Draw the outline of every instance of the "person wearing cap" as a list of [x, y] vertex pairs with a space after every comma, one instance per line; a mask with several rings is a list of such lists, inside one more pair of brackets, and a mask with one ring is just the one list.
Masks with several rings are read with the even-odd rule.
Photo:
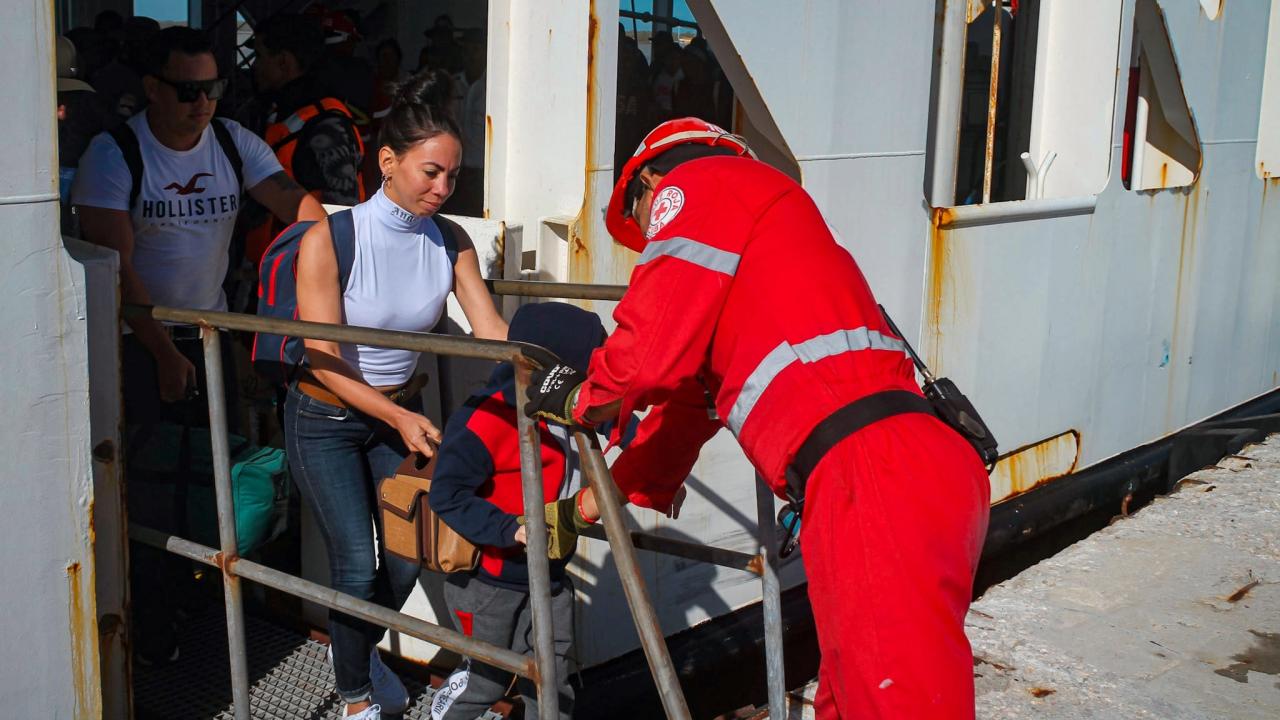
[[[801, 543], [822, 658], [816, 706], [818, 718], [973, 718], [972, 654], [962, 627], [988, 519], [989, 485], [984, 466], [968, 442], [933, 415], [919, 388], [905, 343], [890, 330], [853, 256], [836, 241], [813, 200], [796, 181], [753, 157], [744, 140], [700, 119], [666, 121], [648, 134], [622, 172], [607, 209], [606, 222], [615, 240], [640, 254], [626, 294], [614, 312], [617, 329], [592, 357], [586, 376], [569, 365], [556, 365], [535, 371], [528, 393], [528, 413], [587, 428], [650, 406], [632, 441], [612, 466], [614, 479], [630, 503], [665, 511], [673, 505], [702, 445], [726, 426], [771, 490], [802, 507]], [[584, 523], [599, 517], [593, 493], [587, 488], [578, 500]]]
[[[92, 138], [105, 129], [113, 114], [106, 103], [82, 77], [77, 60], [77, 49], [69, 38], [63, 36], [56, 39], [58, 148], [60, 179], [60, 193], [64, 207], [69, 210], [69, 199], [71, 187], [79, 161]], [[63, 215], [64, 227], [71, 227], [66, 223], [73, 218], [69, 212]]]

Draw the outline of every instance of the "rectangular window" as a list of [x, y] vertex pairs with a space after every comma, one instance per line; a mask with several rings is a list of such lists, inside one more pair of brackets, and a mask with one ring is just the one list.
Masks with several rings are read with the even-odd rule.
[[1122, 0], [969, 0], [968, 8], [954, 202], [963, 205], [1036, 198], [1078, 196], [1099, 192], [1105, 185], [1109, 170]]
[[1201, 146], [1193, 117], [1185, 96], [1163, 13], [1155, 0], [1137, 0], [1135, 5], [1133, 46], [1124, 132], [1124, 152], [1121, 173], [1126, 187], [1133, 190], [1155, 190], [1188, 186], [1195, 182], [1201, 166]]

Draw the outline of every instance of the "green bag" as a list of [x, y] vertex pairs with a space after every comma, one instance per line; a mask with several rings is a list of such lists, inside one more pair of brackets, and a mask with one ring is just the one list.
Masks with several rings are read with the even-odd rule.
[[[188, 428], [166, 422], [129, 428], [126, 454], [128, 473], [128, 509], [131, 520], [215, 548], [219, 547], [210, 432], [207, 428]], [[258, 448], [241, 436], [231, 434], [228, 438], [231, 454], [231, 481], [239, 554], [244, 555], [283, 532], [286, 521], [290, 487], [287, 459], [283, 450], [270, 447]]]

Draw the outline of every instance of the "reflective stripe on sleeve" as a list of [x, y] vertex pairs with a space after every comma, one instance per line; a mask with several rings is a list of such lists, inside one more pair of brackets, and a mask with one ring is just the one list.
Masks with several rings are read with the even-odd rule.
[[306, 124], [306, 120], [302, 119], [296, 112], [284, 120], [283, 123], [289, 131], [291, 133], [299, 132]]
[[754, 407], [774, 379], [793, 362], [812, 363], [841, 354], [865, 350], [888, 350], [906, 354], [906, 348], [902, 340], [860, 327], [852, 330], [842, 330], [815, 337], [795, 345], [784, 341], [765, 356], [747, 378], [727, 418], [727, 425], [734, 434], [738, 435]]
[[710, 270], [731, 276], [735, 274], [741, 255], [715, 248], [709, 245], [686, 238], [677, 237], [666, 240], [649, 242], [636, 266], [638, 266], [664, 256], [678, 258]]

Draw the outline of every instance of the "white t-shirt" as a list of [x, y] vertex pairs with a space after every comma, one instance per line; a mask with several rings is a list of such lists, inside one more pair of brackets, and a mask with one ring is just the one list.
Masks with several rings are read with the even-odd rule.
[[[155, 305], [206, 310], [223, 310], [227, 307], [222, 285], [227, 270], [229, 246], [240, 204], [240, 192], [234, 170], [209, 127], [191, 150], [179, 151], [161, 145], [149, 129], [146, 110], [127, 121], [138, 140], [144, 170], [139, 195], [131, 213], [134, 235], [133, 265]], [[120, 148], [107, 132], [94, 137], [81, 159], [71, 195], [73, 205], [130, 211], [131, 175]], [[250, 188], [283, 169], [268, 145], [236, 122], [224, 121], [243, 160], [244, 188]]]

